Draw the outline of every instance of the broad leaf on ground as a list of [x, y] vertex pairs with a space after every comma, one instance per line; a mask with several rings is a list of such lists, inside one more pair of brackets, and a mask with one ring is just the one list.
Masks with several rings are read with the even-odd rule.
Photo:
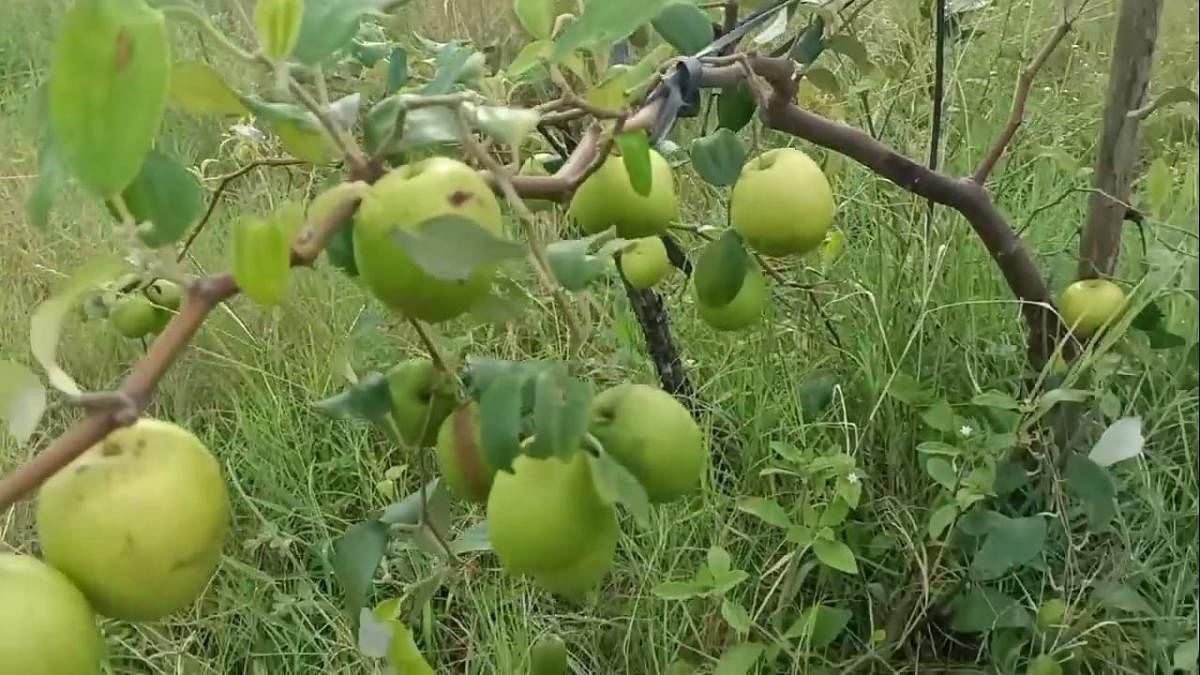
[[981, 547], [976, 553], [971, 565], [971, 569], [977, 579], [987, 580], [1000, 577], [1014, 567], [1028, 563], [1040, 555], [1045, 542], [1047, 527], [1045, 518], [1041, 516], [1034, 516], [1012, 519], [998, 514]]
[[766, 648], [763, 644], [752, 642], [744, 642], [732, 647], [724, 653], [713, 671], [713, 675], [744, 675], [751, 672], [755, 665], [761, 658]]
[[333, 542], [332, 567], [343, 592], [346, 612], [349, 617], [358, 618], [361, 609], [365, 606], [374, 574], [385, 552], [389, 535], [387, 526], [379, 520], [371, 519], [353, 526]]
[[812, 543], [813, 550], [819, 560], [828, 567], [849, 574], [857, 574], [858, 568], [854, 554], [846, 544], [832, 537], [832, 535], [826, 536], [818, 536]]
[[1024, 628], [1032, 625], [1032, 614], [1015, 599], [995, 589], [975, 585], [970, 589], [959, 594], [951, 603], [952, 618], [951, 625], [957, 632], [980, 633], [989, 631], [995, 628]]
[[1141, 455], [1144, 447], [1144, 439], [1142, 435], [1141, 417], [1125, 417], [1115, 421], [1105, 430], [1090, 452], [1088, 458], [1101, 467], [1108, 467], [1124, 460], [1133, 458]]

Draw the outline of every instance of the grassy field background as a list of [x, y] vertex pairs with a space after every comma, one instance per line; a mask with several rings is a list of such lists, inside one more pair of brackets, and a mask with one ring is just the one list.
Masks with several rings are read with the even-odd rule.
[[[836, 350], [807, 297], [777, 286], [769, 326], [730, 338], [699, 322], [678, 274], [665, 287], [676, 338], [703, 399], [736, 436], [704, 490], [694, 499], [656, 511], [649, 531], [625, 527], [615, 571], [595, 603], [579, 607], [556, 602], [526, 582], [503, 575], [489, 556], [475, 558], [429, 604], [416, 630], [421, 649], [446, 673], [522, 673], [529, 643], [546, 630], [566, 637], [577, 673], [660, 673], [681, 656], [708, 669], [733, 637], [721, 618], [719, 602], [660, 600], [650, 589], [691, 575], [711, 545], [722, 545], [751, 577], [730, 594], [758, 621], [787, 601], [799, 608], [815, 600], [854, 611], [843, 638], [823, 654], [783, 656], [772, 672], [832, 672], [859, 655], [862, 672], [988, 672], [986, 646], [940, 630], [938, 596], [965, 580], [967, 560], [937, 553], [924, 532], [937, 486], [922, 470], [914, 447], [930, 433], [910, 410], [884, 394], [889, 380], [904, 372], [955, 405], [988, 388], [1016, 394], [1026, 373], [1019, 313], [986, 252], [960, 216], [939, 207], [927, 223], [925, 203], [848, 162], [828, 158], [848, 245], [816, 291], [845, 347]], [[364, 426], [330, 421], [313, 412], [310, 403], [341, 389], [340, 366], [346, 354], [361, 372], [422, 352], [404, 325], [380, 312], [357, 286], [325, 264], [294, 275], [287, 303], [271, 310], [237, 298], [208, 322], [193, 347], [167, 376], [149, 413], [188, 426], [208, 442], [227, 472], [235, 507], [235, 531], [213, 584], [190, 612], [150, 625], [105, 624], [114, 673], [283, 675], [378, 672], [381, 667], [358, 654], [324, 555], [331, 540], [370, 511], [417, 487], [415, 460], [390, 449]], [[1197, 393], [1183, 349], [1152, 351], [1134, 334], [1092, 363], [1103, 375], [1086, 380], [1104, 404], [1083, 414], [1076, 438], [1084, 449], [1114, 416], [1141, 415], [1148, 444], [1145, 458], [1117, 467], [1120, 511], [1112, 533], [1080, 539], [1053, 536], [1045, 558], [1047, 574], [1008, 576], [1003, 585], [1032, 609], [1045, 597], [1063, 596], [1085, 628], [1066, 641], [1034, 640], [1023, 654], [1051, 653], [1085, 672], [1144, 674], [1169, 671], [1174, 648], [1197, 633]], [[0, 12], [0, 355], [30, 364], [27, 315], [61, 277], [98, 252], [125, 253], [106, 213], [74, 190], [60, 195], [48, 230], [29, 225], [22, 206], [34, 180], [41, 115], [37, 102], [63, 0], [5, 0]], [[1116, 1], [1095, 0], [1034, 85], [1028, 120], [991, 181], [1000, 209], [1019, 224], [1056, 290], [1071, 280], [1103, 102]], [[970, 19], [976, 34], [949, 52], [944, 166], [968, 174], [1005, 122], [1016, 72], [1053, 26], [1054, 4], [1043, 0], [999, 0]], [[796, 583], [799, 560], [780, 532], [736, 510], [740, 496], [799, 499], [794, 484], [762, 472], [781, 463], [772, 444], [818, 453], [839, 449], [854, 456], [864, 484], [863, 504], [851, 518], [862, 573], [854, 578], [816, 571]], [[889, 78], [840, 103], [847, 122], [864, 126], [869, 115], [886, 142], [917, 158], [927, 155], [932, 44], [927, 22], [910, 0], [878, 0], [863, 14], [859, 35]], [[1185, 264], [1181, 281], [1159, 297], [1172, 331], [1196, 342], [1197, 145], [1195, 108], [1184, 105], [1158, 112], [1144, 125], [1145, 164], [1161, 159], [1170, 172], [1167, 196], [1150, 201], [1144, 180], [1136, 192], [1150, 246], [1174, 248]], [[616, 282], [584, 295], [593, 323], [583, 366], [599, 387], [620, 380], [656, 382], [638, 330]], [[414, 1], [393, 24], [438, 39], [466, 36], [509, 53], [521, 44], [505, 0]], [[238, 184], [192, 252], [197, 270], [214, 271], [228, 266], [223, 234], [234, 215], [297, 197], [325, 175], [260, 169]], [[455, 323], [439, 328], [443, 337], [465, 351], [510, 358], [564, 357], [565, 331], [547, 305], [506, 330]], [[72, 325], [63, 349], [66, 366], [88, 389], [111, 388], [143, 349], [96, 324]], [[1197, 7], [1189, 0], [1167, 0], [1152, 89], [1197, 85]], [[226, 128], [171, 115], [165, 136], [172, 149], [212, 177], [236, 167]], [[718, 196], [685, 167], [677, 175], [689, 224], [722, 224]], [[8, 470], [51, 440], [77, 413], [59, 403], [26, 448], [0, 439], [0, 470]], [[377, 598], [399, 595], [428, 565], [417, 551], [395, 550], [381, 573]], [[804, 419], [798, 392], [817, 373], [833, 373], [840, 385], [831, 408], [818, 419]], [[0, 540], [17, 550], [32, 551], [32, 510], [24, 504], [0, 517]], [[1090, 589], [1103, 582], [1127, 583], [1146, 601], [1138, 612], [1096, 606]], [[1137, 229], [1129, 226], [1118, 277], [1134, 283], [1145, 262]], [[916, 626], [898, 651], [873, 657], [872, 631]], [[190, 29], [175, 30], [179, 51], [197, 58], [208, 50]], [[230, 1], [210, 0], [208, 5], [234, 33], [241, 25]], [[928, 603], [924, 611], [896, 612], [906, 588]], [[759, 133], [759, 148], [790, 143], [788, 138]], [[849, 81], [855, 66], [829, 59], [829, 67]], [[481, 518], [479, 509], [456, 514], [464, 527]], [[252, 78], [213, 56], [235, 80]], [[694, 123], [674, 132], [685, 146]]]

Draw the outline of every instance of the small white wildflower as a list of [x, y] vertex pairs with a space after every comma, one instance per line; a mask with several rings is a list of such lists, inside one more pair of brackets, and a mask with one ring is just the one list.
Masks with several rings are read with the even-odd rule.
[[975, 431], [972, 427], [968, 425], [962, 425], [959, 430], [960, 435], [964, 437], [968, 437]]
[[859, 477], [856, 472], [852, 471], [847, 475], [846, 479], [849, 484], [857, 484], [859, 481]]

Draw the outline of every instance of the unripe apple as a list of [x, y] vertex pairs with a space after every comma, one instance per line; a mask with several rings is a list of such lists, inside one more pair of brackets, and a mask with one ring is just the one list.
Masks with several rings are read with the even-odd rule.
[[183, 290], [178, 284], [166, 279], [158, 279], [147, 285], [143, 292], [147, 298], [156, 305], [169, 310], [178, 310], [182, 302]]
[[109, 320], [114, 329], [122, 336], [133, 339], [141, 338], [161, 328], [162, 322], [158, 310], [152, 302], [141, 293], [136, 291], [132, 293], [120, 296], [109, 308]]
[[633, 474], [643, 486], [652, 502], [659, 503], [674, 500], [695, 489], [707, 468], [708, 452], [702, 433], [689, 411], [666, 391], [646, 385], [626, 383], [612, 387], [598, 394], [593, 401], [590, 430], [609, 454]]
[[556, 571], [574, 563], [596, 538], [615, 523], [616, 515], [614, 508], [602, 500], [594, 487], [589, 463], [583, 451], [579, 449], [566, 460], [554, 456], [543, 459], [521, 454], [512, 462], [512, 472], [497, 471], [487, 502], [488, 533], [493, 550], [506, 570], [514, 574]]
[[732, 190], [730, 200], [730, 219], [733, 226], [743, 237], [750, 247], [763, 254], [774, 256], [799, 255], [813, 250], [823, 242], [834, 218], [835, 205], [829, 183], [820, 168], [808, 155], [796, 148], [775, 148], [747, 161]]
[[568, 656], [566, 646], [562, 639], [555, 635], [548, 635], [539, 639], [532, 647], [530, 653], [530, 662], [529, 675], [568, 675]]
[[17, 675], [99, 675], [103, 652], [103, 642], [92, 610], [84, 596], [61, 572], [31, 556], [6, 553], [0, 553], [0, 671]]
[[134, 621], [155, 620], [191, 605], [204, 589], [216, 568], [229, 525], [230, 513], [226, 486], [217, 461], [197, 437], [171, 422], [144, 418], [129, 427], [118, 428], [44, 483], [38, 495], [36, 517], [38, 534], [46, 560], [73, 581], [99, 613], [115, 618]]
[[619, 534], [619, 527], [615, 518], [601, 520], [600, 527], [593, 533], [590, 541], [585, 542], [584, 548], [577, 552], [577, 559], [559, 568], [532, 572], [531, 576], [535, 583], [546, 591], [570, 600], [578, 601], [583, 599], [598, 586], [613, 566]]
[[1059, 301], [1059, 310], [1065, 323], [1076, 332], [1085, 335], [1091, 334], [1117, 317], [1125, 306], [1125, 295], [1120, 286], [1106, 279], [1085, 279], [1074, 282], [1063, 291]]
[[760, 322], [763, 316], [767, 297], [767, 287], [761, 271], [751, 263], [747, 270], [742, 284], [738, 292], [731, 301], [722, 306], [712, 307], [706, 305], [696, 296], [697, 311], [701, 319], [710, 326], [720, 331], [732, 331], [739, 330]]
[[439, 428], [455, 407], [456, 401], [451, 385], [428, 358], [414, 358], [399, 363], [392, 367], [386, 375], [392, 402], [392, 416], [402, 439], [410, 446], [428, 447], [436, 443]]
[[671, 266], [665, 245], [659, 236], [651, 236], [635, 240], [634, 244], [622, 253], [620, 259], [621, 272], [628, 283], [635, 288], [644, 289], [652, 287], [667, 275]]
[[478, 405], [472, 402], [455, 410], [442, 423], [436, 438], [437, 457], [441, 477], [453, 493], [472, 502], [486, 503], [497, 470], [487, 460], [483, 452], [480, 434]]
[[589, 233], [599, 233], [615, 225], [618, 236], [630, 239], [665, 233], [669, 224], [678, 219], [679, 214], [671, 166], [657, 151], [650, 149], [652, 190], [648, 196], [639, 195], [633, 188], [622, 157], [615, 155], [608, 156], [602, 165], [578, 187], [570, 203], [569, 212], [583, 230]]
[[393, 237], [397, 230], [415, 230], [425, 221], [438, 216], [461, 216], [500, 237], [503, 233], [499, 204], [485, 181], [470, 167], [459, 161], [445, 157], [432, 157], [393, 170], [373, 185], [364, 195], [357, 213], [354, 232], [354, 256], [360, 276], [374, 295], [391, 308], [409, 317], [431, 322], [440, 322], [459, 316], [486, 293], [494, 268], [487, 266], [476, 268], [466, 280], [448, 281], [433, 277], [420, 268]]

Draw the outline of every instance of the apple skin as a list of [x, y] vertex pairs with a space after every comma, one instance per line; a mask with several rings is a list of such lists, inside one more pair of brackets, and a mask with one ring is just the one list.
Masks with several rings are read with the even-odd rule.
[[747, 162], [732, 190], [730, 200], [730, 221], [754, 251], [773, 256], [802, 255], [821, 245], [833, 221], [835, 205], [829, 183], [819, 166], [806, 154], [796, 148], [777, 148], [765, 152]]
[[612, 506], [603, 502], [594, 487], [589, 463], [583, 450], [575, 451], [566, 462], [556, 456], [543, 459], [522, 454], [513, 461], [513, 472], [497, 471], [487, 502], [488, 531], [493, 550], [506, 570], [513, 574], [528, 574], [560, 570], [576, 561], [598, 536], [616, 523], [616, 512]]
[[598, 394], [593, 401], [590, 431], [601, 443], [606, 451], [632, 473], [645, 488], [651, 502], [660, 503], [675, 500], [697, 488], [708, 464], [708, 451], [701, 431], [689, 411], [667, 392], [647, 385], [626, 383], [612, 387]]
[[671, 166], [659, 153], [650, 149], [652, 183], [650, 195], [642, 196], [633, 189], [622, 156], [610, 155], [599, 168], [577, 188], [567, 211], [586, 233], [599, 233], [615, 225], [618, 236], [629, 239], [634, 239], [665, 233], [669, 224], [679, 218], [679, 212]]
[[665, 245], [659, 236], [651, 236], [637, 239], [632, 246], [620, 255], [620, 268], [625, 279], [633, 288], [644, 289], [652, 287], [664, 278], [670, 270], [671, 266]]
[[178, 284], [166, 279], [157, 279], [145, 287], [144, 293], [151, 302], [158, 306], [172, 311], [178, 310], [182, 302], [183, 290]]
[[114, 329], [122, 336], [132, 339], [137, 339], [161, 329], [163, 323], [158, 308], [139, 291], [119, 297], [109, 308], [109, 320]]
[[432, 157], [393, 170], [369, 188], [363, 196], [354, 225], [354, 257], [360, 276], [372, 293], [390, 308], [408, 317], [431, 322], [440, 322], [459, 316], [487, 292], [493, 268], [479, 267], [465, 280], [448, 282], [425, 273], [391, 237], [397, 229], [413, 230], [426, 220], [439, 216], [454, 215], [469, 219], [497, 236], [503, 236], [500, 206], [485, 181], [466, 164], [446, 157]]
[[576, 560], [559, 569], [535, 572], [530, 575], [535, 583], [546, 591], [570, 600], [579, 601], [598, 586], [611, 569], [614, 561], [619, 533], [619, 527], [616, 519], [604, 519], [599, 529], [593, 533], [593, 539], [588, 542]]
[[462, 498], [475, 503], [486, 503], [497, 470], [486, 459], [483, 453], [480, 435], [478, 405], [472, 402], [455, 410], [441, 424], [436, 440], [437, 457], [441, 476], [451, 491]]
[[767, 298], [767, 286], [761, 271], [755, 266], [751, 266], [748, 270], [741, 287], [733, 299], [727, 304], [717, 307], [708, 307], [696, 297], [697, 310], [701, 319], [710, 326], [720, 331], [736, 331], [758, 323], [762, 320]]
[[386, 373], [392, 402], [392, 416], [404, 441], [410, 446], [427, 447], [432, 446], [437, 442], [439, 427], [455, 408], [456, 400], [451, 390], [429, 358], [414, 358], [396, 364]]
[[170, 422], [145, 418], [128, 427], [118, 428], [48, 480], [39, 491], [36, 511], [37, 529], [45, 559], [72, 580], [101, 615], [132, 621], [154, 621], [191, 605], [207, 585], [216, 568], [229, 527], [230, 515], [227, 488], [216, 459], [194, 434]]
[[83, 594], [61, 572], [31, 556], [6, 553], [0, 553], [0, 667], [4, 672], [23, 675], [99, 675], [104, 651], [103, 641], [92, 610]]
[[541, 638], [531, 647], [529, 675], [568, 675], [568, 654], [564, 641], [556, 635], [548, 635]]
[[1074, 282], [1065, 289], [1059, 298], [1059, 310], [1065, 323], [1079, 334], [1089, 335], [1117, 317], [1125, 306], [1125, 293], [1118, 285], [1111, 281], [1103, 279], [1086, 279]]

